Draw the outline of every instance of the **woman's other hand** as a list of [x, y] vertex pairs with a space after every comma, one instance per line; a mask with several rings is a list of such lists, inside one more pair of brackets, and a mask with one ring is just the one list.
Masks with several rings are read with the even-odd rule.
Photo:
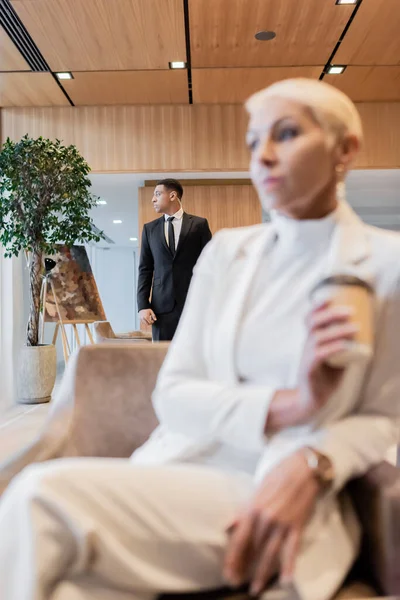
[[282, 582], [288, 582], [292, 579], [296, 557], [301, 541], [302, 532], [314, 508], [319, 489], [319, 485], [301, 450], [284, 460], [270, 472], [266, 476], [251, 501], [234, 522], [228, 530], [230, 534], [224, 567], [224, 575], [228, 583], [234, 586], [250, 581], [252, 594], [257, 595], [263, 591], [273, 576], [279, 573]]

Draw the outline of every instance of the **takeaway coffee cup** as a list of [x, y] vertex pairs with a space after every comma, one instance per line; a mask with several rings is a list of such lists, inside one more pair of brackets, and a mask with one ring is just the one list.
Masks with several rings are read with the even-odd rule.
[[318, 304], [328, 301], [333, 305], [351, 307], [352, 311], [349, 319], [358, 327], [353, 340], [349, 340], [346, 349], [334, 355], [327, 361], [330, 366], [341, 368], [345, 367], [354, 362], [367, 362], [372, 357], [373, 349], [373, 289], [367, 282], [352, 275], [338, 274], [323, 279], [312, 291], [312, 304]]

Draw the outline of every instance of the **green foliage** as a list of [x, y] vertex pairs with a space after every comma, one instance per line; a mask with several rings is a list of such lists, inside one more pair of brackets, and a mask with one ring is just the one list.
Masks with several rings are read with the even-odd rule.
[[39, 330], [40, 296], [43, 267], [43, 255], [56, 253], [56, 243], [63, 243], [70, 247], [74, 244], [100, 240], [102, 236], [94, 232], [89, 210], [96, 204], [97, 198], [90, 193], [89, 166], [74, 146], [63, 146], [58, 139], [54, 142], [43, 138], [31, 139], [26, 135], [18, 143], [8, 139], [0, 149], [0, 243], [4, 248], [6, 257], [17, 256], [21, 251], [30, 252], [30, 308], [27, 332], [27, 344], [34, 347], [38, 344]]
[[100, 236], [93, 232], [91, 219], [87, 213], [96, 203], [97, 198], [90, 193], [91, 182], [88, 177], [90, 168], [75, 146], [63, 146], [59, 140], [53, 141], [44, 138], [32, 139], [26, 135], [18, 143], [7, 139], [0, 150], [0, 244], [4, 246], [6, 256], [18, 255], [21, 251], [55, 253], [55, 243], [64, 243], [69, 246], [74, 244], [101, 240]]

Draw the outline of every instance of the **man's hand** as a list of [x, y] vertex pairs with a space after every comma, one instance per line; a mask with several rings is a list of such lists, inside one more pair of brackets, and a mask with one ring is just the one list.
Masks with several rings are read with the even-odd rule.
[[228, 530], [231, 534], [225, 559], [224, 572], [225, 577], [230, 584], [236, 586], [251, 581], [251, 594], [257, 595], [264, 590], [272, 576], [279, 573], [282, 581], [289, 582], [293, 575], [296, 556], [300, 545], [302, 532], [314, 508], [319, 489], [319, 485], [312, 472], [302, 452], [298, 451], [283, 461], [267, 474], [252, 500]]
[[151, 310], [153, 309], [141, 309], [143, 310], [139, 311], [139, 315], [140, 321], [142, 325], [149, 325], [151, 326], [157, 319], [155, 313]]

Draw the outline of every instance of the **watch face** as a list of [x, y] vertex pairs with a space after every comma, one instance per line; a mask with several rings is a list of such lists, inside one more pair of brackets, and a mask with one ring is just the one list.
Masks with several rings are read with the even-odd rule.
[[304, 448], [306, 459], [310, 468], [320, 483], [325, 487], [329, 486], [334, 479], [334, 469], [332, 463], [328, 457], [313, 448], [309, 447]]

